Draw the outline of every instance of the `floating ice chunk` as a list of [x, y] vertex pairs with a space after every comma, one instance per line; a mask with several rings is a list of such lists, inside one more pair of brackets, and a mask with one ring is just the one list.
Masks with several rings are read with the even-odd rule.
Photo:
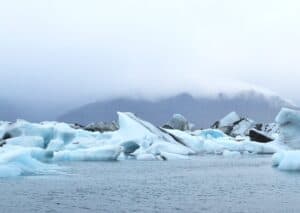
[[167, 141], [171, 143], [177, 143], [171, 136], [165, 133], [150, 123], [142, 120], [138, 118], [134, 115], [131, 113], [126, 113], [118, 112], [119, 122], [119, 130], [115, 132], [115, 134], [120, 136], [123, 140], [124, 141], [136, 140], [141, 139], [146, 137], [149, 138], [159, 139], [162, 140]]
[[211, 127], [216, 128], [221, 130], [228, 135], [235, 137], [236, 136], [241, 135], [243, 136], [248, 134], [249, 129], [253, 128], [256, 125], [254, 121], [250, 119], [241, 117], [235, 112], [231, 112], [222, 119], [221, 120], [216, 122], [216, 123]]
[[271, 143], [265, 144], [249, 141], [249, 139], [245, 139], [244, 141], [236, 141], [232, 138], [227, 137], [229, 138], [225, 138], [213, 140], [205, 140], [204, 145], [204, 149], [206, 153], [209, 153], [222, 154], [224, 150], [242, 152], [247, 151], [251, 153], [260, 154], [273, 154], [277, 152], [278, 150], [282, 150], [280, 146], [277, 146], [277, 144]]
[[140, 153], [142, 154], [138, 154], [136, 157], [136, 160], [143, 161], [150, 161], [159, 160], [156, 156], [150, 153]]
[[290, 147], [296, 149], [300, 149], [300, 112], [295, 110], [284, 108], [283, 108], [277, 116], [276, 121], [279, 125], [280, 133], [279, 140], [280, 140], [285, 143]]
[[233, 126], [233, 128], [230, 134], [231, 136], [246, 135], [248, 134], [249, 130], [255, 126], [255, 122], [247, 118], [244, 118], [239, 121], [241, 122], [239, 122]]
[[226, 157], [235, 157], [233, 158], [241, 157], [241, 153], [237, 151], [230, 151], [226, 150], [223, 152], [223, 156]]
[[49, 174], [56, 173], [58, 168], [57, 166], [43, 163], [39, 161], [32, 157], [30, 150], [26, 149], [22, 149], [15, 147], [10, 147], [10, 148], [3, 150], [1, 150], [0, 157], [0, 177], [11, 177], [23, 175], [42, 174]]
[[185, 160], [189, 159], [189, 157], [185, 155], [176, 154], [172, 153], [165, 152], [161, 152], [160, 154], [164, 159], [169, 160], [181, 160], [179, 159]]
[[9, 177], [14, 177], [22, 175], [22, 169], [18, 166], [11, 163], [12, 164], [0, 164], [0, 178]]
[[96, 138], [100, 139], [103, 134], [97, 133], [93, 133], [83, 130], [77, 130], [70, 127], [70, 125], [64, 123], [50, 122], [45, 122], [38, 124], [34, 123], [30, 123], [22, 120], [18, 120], [17, 122], [13, 124], [8, 126], [5, 131], [10, 134], [14, 137], [23, 136], [38, 136], [43, 138], [46, 148], [51, 140], [62, 140], [66, 144], [71, 143], [79, 137], [92, 138]]
[[240, 119], [241, 121], [241, 117], [235, 112], [231, 112], [222, 119], [220, 120], [219, 127], [221, 127], [232, 126], [234, 123], [239, 121]]
[[294, 151], [289, 151], [279, 152], [273, 155], [273, 159], [272, 157], [273, 162], [273, 166], [279, 167], [277, 168], [281, 170], [292, 171], [300, 171], [300, 151], [292, 150]]
[[117, 160], [122, 150], [123, 149], [119, 146], [103, 146], [105, 147], [99, 146], [101, 147], [94, 147], [85, 149], [69, 150], [65, 150], [57, 152], [54, 153], [54, 161], [110, 161]]
[[157, 141], [151, 145], [146, 151], [147, 153], [151, 153], [155, 155], [158, 155], [162, 152], [166, 152], [175, 154], [186, 155], [192, 155], [197, 153], [191, 149], [180, 144], [174, 144], [163, 141]]
[[250, 141], [244, 141], [246, 142], [242, 142], [242, 143], [244, 147], [244, 151], [246, 151], [257, 154], [273, 154], [277, 152], [277, 147], [267, 143], [268, 144], [264, 144]]
[[181, 131], [185, 131], [190, 130], [190, 126], [188, 121], [187, 120], [183, 115], [179, 114], [175, 114], [171, 117], [173, 118], [168, 122], [168, 125], [174, 129], [181, 130]]
[[193, 135], [183, 132], [176, 130], [166, 130], [180, 140], [185, 145], [198, 153], [201, 152], [212, 154], [222, 154], [224, 150], [241, 152], [246, 151], [253, 153], [260, 154], [272, 154], [282, 149], [283, 148], [276, 143], [263, 144], [259, 143], [250, 141], [248, 137], [243, 137], [243, 141], [242, 139], [237, 140], [226, 135], [219, 130], [207, 129], [209, 130], [199, 130], [192, 133]]

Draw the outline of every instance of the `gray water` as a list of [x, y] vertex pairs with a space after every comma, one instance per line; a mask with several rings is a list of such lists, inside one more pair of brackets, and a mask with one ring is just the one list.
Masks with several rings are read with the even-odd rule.
[[67, 163], [62, 165], [66, 171], [65, 174], [46, 176], [28, 176], [24, 177], [0, 179], [0, 212], [127, 212], [220, 212], [224, 213], [235, 212], [290, 212], [300, 212], [300, 173], [293, 173], [283, 172], [271, 167], [271, 156], [250, 157], [234, 159], [230, 159], [217, 156], [204, 156], [191, 160], [170, 161], [166, 162], [156, 161], [149, 162], [133, 161], [109, 162], [87, 162]]

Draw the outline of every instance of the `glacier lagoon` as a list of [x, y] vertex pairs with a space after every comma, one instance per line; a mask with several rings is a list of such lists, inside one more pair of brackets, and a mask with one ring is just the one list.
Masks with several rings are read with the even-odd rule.
[[34, 175], [0, 179], [0, 201], [1, 212], [124, 212], [300, 212], [299, 198], [300, 178], [300, 173], [294, 172], [283, 172], [270, 166], [272, 159], [267, 155], [260, 155], [233, 157], [229, 157], [210, 155], [193, 156], [190, 160], [156, 161], [138, 161], [132, 160], [113, 162], [66, 162], [58, 164], [63, 168], [63, 173], [50, 175]]

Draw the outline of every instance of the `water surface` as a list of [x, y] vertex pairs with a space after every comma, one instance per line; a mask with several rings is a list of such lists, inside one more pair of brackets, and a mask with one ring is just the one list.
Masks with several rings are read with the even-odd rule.
[[283, 172], [271, 167], [271, 156], [236, 158], [226, 158], [219, 156], [203, 156], [190, 160], [168, 161], [167, 162], [155, 161], [148, 162], [134, 161], [108, 162], [87, 162], [65, 163], [66, 174], [46, 176], [30, 176], [0, 179], [0, 202], [1, 212], [115, 212], [220, 212], [224, 213], [233, 212], [290, 212], [300, 212], [300, 173], [291, 173]]

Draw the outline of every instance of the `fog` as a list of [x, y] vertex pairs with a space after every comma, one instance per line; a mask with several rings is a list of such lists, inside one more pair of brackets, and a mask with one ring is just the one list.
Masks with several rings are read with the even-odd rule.
[[114, 0], [110, 1], [90, 0], [86, 1], [72, 0], [11, 0], [0, 2], [0, 71], [1, 77], [0, 98], [12, 100], [29, 105], [39, 105], [61, 107], [72, 104], [79, 105], [87, 102], [121, 96], [142, 97], [153, 98], [183, 92], [189, 92], [195, 95], [213, 95], [221, 92], [232, 94], [243, 90], [254, 89], [270, 93], [274, 93], [300, 104], [298, 95], [300, 74], [300, 62], [299, 58], [300, 46], [300, 3], [296, 0], [255, 0], [249, 1], [229, 0], [225, 1], [219, 0], [206, 1], [198, 0], [150, 0]]

